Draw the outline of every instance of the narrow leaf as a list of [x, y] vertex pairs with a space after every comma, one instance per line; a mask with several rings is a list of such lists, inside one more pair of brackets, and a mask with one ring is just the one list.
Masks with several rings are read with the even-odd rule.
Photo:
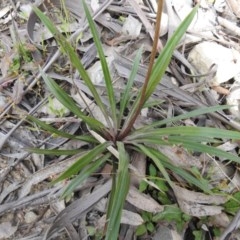
[[197, 6], [193, 8], [193, 9], [188, 16], [184, 19], [180, 25], [176, 30], [170, 39], [168, 40], [166, 45], [157, 59], [155, 64], [154, 65], [150, 79], [147, 87], [147, 91], [145, 97], [145, 103], [147, 100], [152, 94], [155, 91], [156, 87], [162, 78], [168, 66], [172, 56], [173, 52], [175, 49], [177, 45], [185, 33], [187, 29], [195, 15], [198, 9], [198, 4]]
[[183, 137], [177, 137], [171, 136], [173, 137], [170, 137], [165, 141], [161, 139], [150, 137], [148, 138], [146, 137], [140, 141], [131, 141], [132, 143], [137, 144], [141, 143], [148, 144], [152, 144], [171, 145], [179, 145], [189, 150], [194, 151], [205, 153], [207, 153], [213, 156], [221, 157], [228, 160], [233, 161], [237, 163], [240, 163], [240, 157], [234, 155], [230, 153], [224, 151], [215, 147], [210, 146], [194, 141], [187, 139]]
[[173, 117], [164, 119], [164, 120], [153, 122], [155, 123], [150, 124], [147, 126], [138, 129], [134, 132], [146, 131], [144, 130], [152, 129], [154, 128], [163, 126], [163, 125], [172, 123], [186, 119], [198, 116], [200, 115], [214, 112], [219, 111], [230, 108], [230, 106], [226, 105], [221, 105], [223, 106], [217, 105], [219, 106], [202, 107], [198, 109], [194, 110], [190, 112], [185, 113], [178, 116]]
[[98, 33], [96, 29], [95, 24], [89, 11], [86, 3], [85, 0], [82, 1], [84, 9], [93, 37], [95, 45], [97, 49], [101, 64], [107, 91], [109, 101], [111, 109], [111, 115], [113, 120], [115, 124], [115, 129], [117, 126], [117, 122], [116, 105], [114, 91], [112, 80], [111, 78], [109, 69], [107, 63], [104, 52], [102, 47], [101, 42], [99, 38]]
[[141, 151], [142, 152], [151, 159], [152, 159], [152, 160], [158, 168], [163, 175], [166, 180], [170, 186], [173, 186], [171, 179], [170, 179], [168, 174], [166, 170], [162, 164], [159, 160], [159, 159], [154, 153], [151, 148], [145, 146], [140, 144], [137, 145], [137, 146]]
[[88, 74], [78, 56], [73, 48], [66, 38], [66, 37], [63, 36], [53, 24], [50, 19], [41, 12], [37, 7], [33, 6], [33, 9], [36, 14], [48, 29], [53, 35], [58, 43], [61, 47], [63, 51], [67, 54], [70, 60], [73, 65], [78, 71], [83, 80], [91, 92], [94, 98], [94, 99], [101, 110], [109, 126], [111, 126], [111, 122], [109, 119], [107, 111], [97, 91]]
[[141, 47], [138, 51], [136, 56], [134, 60], [132, 70], [128, 80], [127, 79], [127, 84], [122, 97], [120, 101], [120, 106], [119, 121], [119, 125], [120, 125], [124, 112], [126, 109], [129, 103], [129, 101], [131, 97], [130, 92], [134, 82], [135, 78], [136, 77], [138, 68], [140, 63], [142, 52], [143, 47]]
[[180, 126], [176, 127], [171, 127], [148, 130], [149, 131], [142, 132], [138, 134], [137, 133], [133, 134], [128, 138], [126, 138], [130, 140], [143, 138], [150, 137], [156, 137], [161, 138], [165, 136], [165, 137], [172, 136], [172, 135], [185, 137], [185, 136], [198, 137], [205, 137], [208, 139], [210, 138], [215, 139], [213, 138], [230, 139], [236, 140], [240, 139], [240, 133], [236, 131], [221, 129], [205, 127], [201, 127], [183, 126]]
[[81, 184], [93, 173], [104, 163], [108, 160], [111, 155], [111, 153], [107, 153], [107, 154], [90, 164], [81, 171], [68, 185], [64, 191], [62, 196], [63, 198], [69, 195]]
[[81, 149], [62, 150], [63, 149], [47, 149], [31, 148], [25, 148], [26, 151], [33, 153], [48, 155], [54, 155], [58, 156], [69, 155], [74, 155], [80, 152], [83, 152], [83, 150]]
[[41, 72], [42, 76], [45, 82], [49, 89], [54, 95], [65, 107], [71, 111], [77, 116], [88, 124], [92, 128], [98, 130], [100, 130], [104, 128], [104, 125], [96, 119], [86, 116], [75, 103], [73, 99], [62, 89], [58, 86], [54, 80], [49, 77], [42, 71]]
[[50, 133], [57, 135], [61, 137], [62, 137], [70, 139], [76, 139], [87, 142], [95, 143], [97, 142], [93, 137], [84, 135], [80, 136], [70, 134], [57, 129], [46, 123], [30, 115], [29, 114], [26, 118], [31, 121], [35, 123], [41, 127], [43, 129], [49, 132]]
[[125, 200], [129, 189], [130, 181], [130, 175], [128, 169], [129, 161], [129, 157], [124, 147], [123, 143], [119, 142], [117, 142], [118, 149], [119, 153], [119, 163], [116, 181], [116, 191], [114, 191], [114, 196], [111, 196], [112, 200], [112, 206], [109, 206], [107, 216], [109, 217], [107, 225], [107, 229], [106, 233], [105, 240], [110, 240], [117, 239], [118, 237], [119, 230], [122, 211]]
[[95, 158], [101, 154], [102, 154], [102, 152], [106, 150], [106, 148], [111, 144], [107, 142], [104, 143], [97, 146], [93, 149], [88, 152], [83, 156], [81, 157], [70, 167], [56, 179], [51, 183], [54, 184], [67, 178], [77, 173], [90, 163], [95, 160]]
[[[168, 41], [166, 45], [163, 49], [161, 53], [158, 57], [153, 67], [148, 83], [147, 82], [146, 92], [144, 92], [144, 97], [140, 91], [128, 116], [127, 120], [126, 120], [121, 132], [120, 133], [120, 137], [126, 137], [131, 130], [131, 129], [133, 125], [136, 120], [137, 115], [139, 114], [141, 109], [139, 109], [139, 107], [143, 108], [142, 107], [141, 105], [146, 103], [149, 98], [153, 93], [161, 80], [170, 62], [173, 52], [175, 49], [178, 43], [179, 42], [186, 31], [198, 9], [198, 5], [196, 5], [196, 6], [184, 20], [177, 29], [173, 35]], [[144, 90], [146, 85], [144, 83], [142, 91], [143, 90]]]
[[[194, 151], [196, 151], [211, 154], [209, 155], [215, 156], [226, 159], [230, 161], [233, 161], [237, 163], [240, 163], [240, 157], [237, 156], [230, 153], [224, 151], [215, 147], [210, 146], [194, 142], [190, 141], [186, 141], [182, 140], [181, 143], [181, 145], [187, 149]], [[173, 144], [175, 142], [174, 140]]]
[[[155, 156], [156, 159], [158, 159], [164, 167], [165, 168], [166, 168], [177, 174], [184, 179], [190, 184], [194, 185], [206, 192], [210, 193], [209, 187], [206, 181], [201, 181], [189, 173], [185, 170], [174, 165], [170, 163], [170, 161], [167, 156], [166, 156], [160, 152], [153, 148], [148, 147], [148, 149], [151, 149], [151, 154]], [[139, 149], [137, 144], [135, 150]]]

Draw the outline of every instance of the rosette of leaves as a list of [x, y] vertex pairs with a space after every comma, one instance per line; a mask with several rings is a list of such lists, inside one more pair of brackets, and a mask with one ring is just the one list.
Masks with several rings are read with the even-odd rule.
[[[98, 34], [93, 20], [86, 4], [84, 0], [83, 5], [98, 53], [101, 63], [108, 100], [108, 106], [105, 105], [95, 86], [92, 82], [78, 55], [66, 37], [61, 34], [53, 24], [38, 8], [34, 7], [34, 10], [37, 15], [53, 35], [63, 51], [69, 58], [72, 65], [78, 72], [91, 93], [95, 102], [101, 111], [105, 119], [107, 126], [87, 113], [83, 112], [73, 99], [52, 79], [42, 71], [42, 76], [51, 93], [67, 108], [87, 125], [88, 133], [82, 136], [71, 135], [55, 128], [31, 116], [27, 118], [36, 123], [49, 132], [59, 136], [83, 141], [91, 143], [92, 149], [85, 151], [77, 161], [52, 182], [56, 183], [67, 178], [72, 179], [63, 193], [63, 197], [68, 196], [80, 184], [93, 173], [107, 162], [111, 162], [113, 166], [112, 175], [113, 181], [108, 205], [105, 238], [110, 240], [117, 239], [120, 225], [121, 214], [130, 183], [130, 172], [129, 168], [130, 154], [134, 151], [145, 154], [147, 158], [155, 164], [169, 185], [172, 186], [172, 178], [171, 171], [185, 179], [190, 186], [195, 186], [205, 192], [210, 192], [208, 186], [205, 181], [201, 181], [190, 172], [175, 166], [169, 161], [168, 157], [159, 151], [155, 146], [161, 145], [174, 146], [179, 145], [187, 150], [207, 153], [216, 156], [223, 157], [235, 162], [239, 163], [240, 159], [238, 157], [214, 147], [212, 143], [228, 138], [234, 140], [240, 138], [240, 132], [205, 127], [171, 126], [171, 123], [188, 118], [226, 108], [226, 106], [221, 106], [198, 109], [185, 114], [155, 122], [139, 128], [135, 129], [134, 124], [140, 113], [160, 82], [171, 59], [174, 49], [186, 31], [194, 16], [199, 6], [196, 6], [176, 30], [173, 35], [167, 42], [165, 46], [155, 61], [157, 37], [155, 39], [151, 56], [152, 62], [149, 66], [148, 73], [142, 87], [132, 99], [132, 89], [141, 57], [141, 48], [137, 53], [130, 76], [128, 80], [124, 91], [122, 92], [120, 102], [115, 96], [113, 84], [108, 66]], [[55, 150], [55, 153], [59, 155], [74, 154], [74, 151]], [[47, 154], [52, 152], [45, 150], [30, 149], [39, 153]], [[156, 35], [159, 36], [157, 32], [156, 27]]]

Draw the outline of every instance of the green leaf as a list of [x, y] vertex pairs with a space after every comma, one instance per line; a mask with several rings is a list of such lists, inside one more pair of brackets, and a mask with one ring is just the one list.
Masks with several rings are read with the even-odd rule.
[[201, 230], [196, 230], [192, 232], [194, 236], [194, 239], [197, 240], [202, 240], [204, 236], [203, 233], [203, 231]]
[[51, 183], [54, 184], [67, 178], [77, 173], [90, 163], [95, 160], [95, 158], [101, 154], [102, 154], [102, 152], [106, 150], [106, 149], [110, 144], [108, 141], [97, 146], [93, 149], [88, 152], [83, 156], [81, 157], [70, 167], [56, 179]]
[[182, 211], [175, 205], [168, 205], [170, 206], [165, 206], [163, 211], [159, 213], [158, 213], [154, 216], [153, 216], [152, 220], [153, 222], [157, 222], [161, 220], [164, 220], [169, 222], [176, 221], [182, 221]]
[[233, 215], [234, 215], [239, 211], [240, 207], [240, 192], [235, 192], [237, 193], [234, 193], [230, 200], [225, 203], [224, 205], [225, 211]]
[[139, 226], [138, 226], [135, 232], [136, 236], [141, 236], [145, 234], [146, 232], [147, 234], [147, 229], [145, 225], [143, 224]]
[[83, 80], [91, 92], [94, 98], [94, 99], [102, 112], [109, 126], [111, 126], [111, 122], [109, 119], [108, 113], [97, 91], [88, 74], [78, 56], [73, 48], [66, 38], [61, 34], [48, 17], [45, 16], [37, 7], [33, 6], [33, 9], [36, 14], [48, 29], [53, 35], [56, 40], [61, 47], [63, 51], [67, 54], [72, 64], [78, 71]]
[[62, 89], [56, 84], [54, 80], [49, 77], [41, 70], [41, 74], [45, 82], [49, 89], [54, 95], [62, 104], [76, 115], [94, 129], [99, 131], [104, 128], [104, 125], [96, 119], [86, 116], [75, 103], [73, 99]]
[[[153, 148], [147, 147], [148, 151], [145, 152], [148, 153], [150, 152], [149, 157], [153, 160], [154, 158], [154, 163], [156, 164], [157, 168], [158, 166], [156, 163], [160, 162], [160, 164], [164, 167], [162, 168], [166, 168], [177, 174], [184, 179], [190, 184], [194, 185], [206, 192], [209, 193], [210, 193], [208, 182], [203, 180], [203, 179], [200, 180], [193, 176], [185, 170], [174, 165], [170, 163], [170, 161], [167, 156]], [[133, 144], [137, 146], [135, 149], [136, 151], [143, 150], [138, 146], [142, 146], [143, 145]], [[151, 158], [153, 155], [153, 159]], [[145, 153], [142, 151], [141, 151], [141, 152]]]
[[233, 139], [235, 140], [240, 139], [240, 133], [236, 131], [232, 131], [223, 129], [204, 127], [198, 127], [184, 126], [181, 126], [177, 127], [172, 127], [156, 129], [145, 132], [143, 138], [148, 136], [152, 136], [152, 135], [161, 137], [162, 136], [175, 135], [185, 137], [185, 136], [200, 137], [214, 138], [229, 139]]
[[152, 218], [152, 214], [149, 212], [144, 211], [143, 213], [142, 211], [142, 219], [143, 219], [145, 223], [151, 220]]
[[104, 163], [108, 160], [111, 155], [111, 153], [108, 153], [102, 157], [97, 159], [97, 160], [90, 164], [81, 171], [68, 185], [64, 191], [62, 196], [63, 198], [69, 195], [81, 184], [93, 173]]
[[169, 159], [163, 154], [159, 152], [155, 152], [155, 154], [159, 156], [159, 158], [161, 161], [164, 167], [167, 168], [173, 172], [177, 174], [188, 182], [189, 184], [194, 185], [203, 190], [203, 191], [207, 193], [211, 193], [211, 190], [210, 192], [208, 181], [205, 181], [207, 180], [197, 178], [190, 174], [189, 172], [170, 163]]
[[148, 183], [147, 182], [142, 180], [139, 185], [139, 191], [142, 192], [146, 190], [148, 186]]
[[162, 164], [159, 160], [159, 159], [154, 153], [152, 150], [152, 148], [148, 147], [147, 147], [143, 145], [137, 144], [139, 145], [135, 145], [140, 149], [140, 152], [142, 152], [147, 156], [152, 159], [155, 164], [163, 175], [167, 182], [168, 182], [170, 186], [173, 186], [172, 181], [170, 179], [168, 174], [166, 170]]
[[117, 142], [118, 149], [119, 153], [119, 163], [116, 180], [116, 184], [114, 187], [114, 192], [113, 190], [114, 195], [113, 196], [111, 191], [111, 194], [110, 199], [113, 199], [109, 202], [112, 204], [108, 206], [107, 219], [108, 217], [107, 229], [106, 233], [105, 240], [110, 240], [117, 239], [118, 237], [119, 230], [122, 211], [125, 200], [129, 189], [130, 181], [130, 175], [128, 169], [129, 161], [129, 157], [124, 147], [123, 143], [119, 142]]
[[29, 115], [25, 118], [35, 123], [41, 127], [43, 129], [49, 132], [49, 133], [56, 134], [56, 135], [70, 139], [77, 139], [83, 141], [92, 143], [96, 143], [97, 142], [92, 136], [88, 136], [84, 135], [80, 136], [70, 134], [57, 129], [46, 123], [30, 115]]
[[128, 127], [138, 108], [140, 97], [141, 99], [141, 92], [138, 92], [134, 100], [129, 113], [127, 115], [123, 125], [122, 128], [121, 132], [124, 132]]
[[154, 183], [158, 186], [159, 189], [161, 189], [161, 191], [165, 192], [169, 191], [169, 187], [166, 185], [166, 181], [161, 179], [156, 179]]
[[84, 150], [80, 149], [62, 150], [60, 149], [48, 149], [32, 148], [25, 148], [26, 151], [33, 153], [48, 155], [54, 155], [58, 156], [67, 155], [74, 155], [80, 152], [84, 152], [82, 151]]
[[96, 233], [96, 228], [93, 226], [86, 226], [87, 231], [88, 235], [94, 237], [94, 236]]
[[[164, 192], [159, 191], [157, 194], [157, 198], [160, 204], [161, 203], [163, 205], [167, 205], [172, 204], [172, 199]], [[161, 190], [164, 191], [165, 191], [165, 190], [160, 187]], [[168, 193], [169, 189], [169, 187], [167, 191]]]
[[181, 139], [183, 139], [183, 137], [185, 141], [190, 141], [198, 143], [220, 143], [218, 142], [222, 143], [222, 141], [206, 137], [200, 137], [196, 136], [195, 138], [191, 136], [183, 136], [185, 137], [179, 136], [167, 136], [169, 135], [163, 136], [159, 136], [154, 135], [150, 136], [145, 136], [145, 138], [141, 137], [137, 139], [126, 139], [126, 143], [133, 142], [133, 141], [136, 143], [150, 143], [160, 145], [166, 145], [171, 146], [173, 142], [178, 142], [178, 144], [181, 144]]
[[139, 108], [140, 101], [144, 100], [142, 104], [145, 104], [155, 90], [157, 86], [161, 80], [170, 62], [173, 52], [175, 49], [178, 43], [179, 42], [186, 31], [198, 9], [198, 4], [184, 20], [177, 29], [173, 35], [168, 41], [166, 45], [163, 49], [161, 53], [158, 57], [153, 67], [144, 96], [143, 95], [144, 99], [142, 97], [142, 91], [138, 93], [137, 97], [136, 98], [125, 122], [122, 128], [120, 135], [121, 137], [121, 133], [125, 133], [126, 129], [128, 129], [134, 119], [136, 115], [135, 116], [136, 111], [138, 113], [140, 109]]
[[152, 99], [148, 100], [144, 105], [143, 108], [149, 108], [156, 107], [164, 103], [166, 101], [162, 99]]
[[221, 129], [198, 127], [171, 127], [169, 128], [155, 129], [154, 131], [150, 131], [150, 130], [145, 133], [136, 134], [136, 140], [133, 135], [126, 138], [126, 141], [138, 143], [146, 143], [166, 145], [180, 145], [187, 149], [211, 154], [220, 157], [222, 157], [235, 162], [240, 163], [240, 159], [239, 157], [224, 151], [215, 147], [209, 146], [201, 143], [201, 141], [206, 140], [203, 142], [211, 142], [211, 138], [216, 138], [231, 139], [236, 140], [240, 139], [240, 133], [236, 131], [233, 131]]
[[154, 165], [152, 164], [150, 164], [149, 169], [149, 175], [152, 177], [156, 177], [157, 175], [157, 171]]
[[133, 63], [133, 65], [131, 73], [127, 82], [127, 84], [122, 97], [120, 101], [120, 105], [119, 122], [119, 126], [121, 123], [121, 121], [123, 117], [125, 109], [126, 111], [128, 106], [128, 105], [131, 98], [130, 92], [134, 82], [135, 76], [136, 78], [138, 68], [140, 63], [143, 47], [141, 47], [138, 51]]
[[174, 223], [175, 221], [178, 231], [182, 231], [183, 228], [187, 221], [188, 222], [191, 218], [191, 217], [183, 213], [182, 212], [177, 206], [173, 205], [168, 205], [170, 206], [165, 206], [164, 211], [161, 212], [155, 215], [152, 219], [153, 222], [166, 221], [170, 223]]
[[148, 222], [146, 225], [148, 231], [152, 233], [155, 229], [155, 228], [152, 222]]
[[[232, 154], [224, 151], [220, 149], [202, 144], [195, 142], [189, 141], [185, 141], [183, 138], [181, 141], [181, 145], [185, 148], [189, 150], [191, 150], [199, 152], [207, 153], [213, 156], [216, 156], [224, 158], [228, 160], [233, 161], [237, 163], [240, 163], [240, 159], [239, 157]], [[178, 144], [180, 143], [180, 139], [179, 141], [172, 141], [172, 144]]]
[[179, 136], [185, 139], [196, 139], [196, 141], [203, 141], [207, 142], [213, 139], [219, 138], [224, 139], [229, 139], [236, 140], [240, 139], [240, 133], [236, 131], [234, 131], [216, 128], [202, 127], [178, 126], [180, 127], [171, 127], [155, 129], [149, 129], [145, 131], [137, 132], [134, 133], [128, 137], [126, 137], [126, 140], [131, 141], [141, 139], [156, 139], [162, 140], [167, 142], [171, 136], [175, 136], [177, 137]]
[[220, 106], [202, 107], [193, 111], [185, 113], [178, 116], [173, 117], [164, 119], [160, 121], [158, 121], [143, 127], [136, 130], [135, 131], [134, 133], [143, 132], [150, 130], [148, 129], [153, 129], [157, 127], [160, 127], [166, 124], [169, 124], [186, 119], [198, 116], [200, 115], [214, 112], [219, 111], [230, 108], [230, 106], [226, 105], [221, 105], [223, 106], [218, 105]]
[[217, 236], [219, 239], [222, 233], [222, 231], [218, 226], [216, 227], [215, 227], [212, 229], [213, 233], [217, 240]]
[[165, 119], [152, 124], [151, 126], [154, 127], [158, 127], [163, 126], [163, 125], [172, 123], [186, 119], [194, 117], [201, 115], [210, 113], [220, 111], [227, 109], [228, 109], [232, 106], [226, 105], [219, 105], [215, 106], [205, 106], [207, 107], [202, 106], [198, 109], [182, 114], [181, 115]]
[[180, 25], [176, 30], [173, 35], [168, 41], [166, 45], [157, 59], [155, 64], [154, 64], [147, 88], [145, 99], [145, 103], [147, 100], [152, 94], [155, 91], [156, 87], [162, 78], [170, 62], [173, 52], [175, 49], [177, 45], [185, 33], [187, 29], [195, 15], [198, 9], [198, 4], [197, 6], [193, 8], [193, 9], [188, 16], [184, 19]]
[[107, 91], [109, 101], [111, 109], [111, 116], [115, 125], [115, 130], [117, 126], [117, 122], [116, 105], [114, 91], [113, 85], [109, 70], [107, 63], [102, 46], [99, 38], [98, 33], [96, 29], [95, 24], [89, 11], [86, 3], [85, 0], [82, 1], [84, 9], [93, 37], [95, 45], [97, 49], [101, 64]]

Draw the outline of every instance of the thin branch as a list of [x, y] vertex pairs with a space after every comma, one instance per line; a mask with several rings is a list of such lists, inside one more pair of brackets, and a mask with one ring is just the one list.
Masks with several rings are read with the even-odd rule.
[[144, 84], [142, 88], [141, 96], [135, 113], [131, 119], [130, 120], [128, 126], [119, 133], [118, 139], [120, 140], [127, 136], [128, 134], [131, 130], [137, 118], [138, 117], [145, 102], [146, 91], [152, 71], [157, 50], [158, 42], [159, 38], [160, 28], [161, 19], [163, 8], [163, 4], [164, 0], [158, 0], [158, 6], [156, 22], [154, 39], [153, 44], [153, 46], [150, 58], [150, 62], [148, 68], [147, 74], [145, 79]]

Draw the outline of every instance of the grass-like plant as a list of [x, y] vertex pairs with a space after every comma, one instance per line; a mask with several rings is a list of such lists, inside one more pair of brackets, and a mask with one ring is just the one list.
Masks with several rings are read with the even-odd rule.
[[[145, 155], [148, 159], [154, 163], [169, 185], [173, 185], [173, 177], [169, 173], [173, 172], [185, 180], [189, 185], [208, 193], [211, 193], [205, 181], [201, 181], [189, 171], [175, 166], [163, 153], [158, 150], [157, 146], [161, 145], [172, 146], [180, 146], [190, 151], [204, 152], [214, 156], [223, 157], [240, 164], [240, 159], [236, 156], [216, 148], [216, 140], [227, 139], [240, 139], [240, 132], [204, 127], [172, 126], [170, 124], [188, 118], [226, 108], [226, 106], [219, 106], [199, 109], [185, 114], [152, 123], [137, 129], [134, 128], [134, 124], [142, 109], [156, 89], [163, 76], [172, 56], [174, 49], [183, 36], [197, 11], [198, 6], [195, 7], [177, 29], [157, 58], [155, 59], [158, 35], [157, 31], [147, 75], [143, 86], [136, 95], [132, 97], [132, 89], [141, 57], [141, 48], [137, 53], [130, 76], [119, 101], [115, 95], [113, 83], [104, 53], [96, 28], [85, 1], [83, 0], [83, 5], [101, 63], [108, 100], [108, 107], [104, 104], [96, 88], [73, 47], [66, 38], [57, 29], [52, 23], [38, 8], [34, 7], [34, 11], [53, 35], [61, 48], [70, 60], [72, 65], [79, 73], [83, 82], [88, 88], [96, 103], [105, 119], [106, 125], [90, 115], [83, 112], [73, 99], [52, 79], [42, 71], [42, 76], [51, 93], [67, 108], [87, 125], [88, 132], [82, 136], [68, 134], [49, 125], [31, 116], [27, 118], [49, 132], [62, 137], [84, 141], [91, 144], [92, 150], [82, 150], [82, 156], [69, 168], [53, 181], [54, 184], [67, 178], [71, 180], [63, 193], [64, 197], [73, 192], [75, 188], [107, 162], [111, 162], [113, 166], [112, 175], [113, 180], [111, 192], [108, 204], [105, 239], [110, 240], [117, 239], [120, 225], [121, 214], [130, 183], [130, 173], [129, 166], [131, 154], [135, 151]], [[77, 150], [52, 150], [32, 149], [32, 151], [44, 154], [54, 154], [58, 155], [75, 154]], [[159, 4], [158, 18], [161, 13], [161, 4]]]

